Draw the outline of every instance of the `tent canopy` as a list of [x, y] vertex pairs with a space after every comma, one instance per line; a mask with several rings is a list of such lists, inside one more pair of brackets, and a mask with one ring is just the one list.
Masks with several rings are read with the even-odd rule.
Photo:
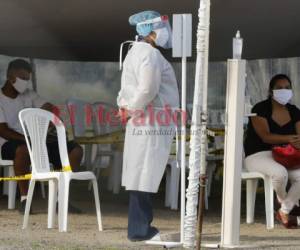
[[[0, 47], [0, 54], [38, 58], [92, 61], [118, 61], [119, 46], [122, 41], [135, 38], [135, 29], [128, 24], [128, 17], [132, 14], [142, 10], [153, 9], [170, 16], [174, 13], [193, 13], [193, 40], [196, 41], [196, 27], [198, 23], [198, 14], [199, 0], [166, 0], [162, 1], [156, 0], [108, 0], [75, 0], [69, 1], [53, 0], [49, 1], [31, 0], [1, 0], [0, 5], [0, 28], [1, 32]], [[300, 22], [299, 8], [300, 10], [300, 0], [254, 0], [250, 1], [232, 0], [212, 0], [211, 18], [210, 55], [210, 60], [217, 61], [224, 60], [232, 56], [232, 38], [238, 28], [246, 42], [245, 43], [243, 56], [247, 59], [291, 57], [300, 56], [300, 34], [297, 29]]]

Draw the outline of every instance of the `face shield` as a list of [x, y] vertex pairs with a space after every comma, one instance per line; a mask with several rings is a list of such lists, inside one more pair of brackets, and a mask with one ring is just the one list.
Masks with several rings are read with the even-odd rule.
[[144, 21], [137, 24], [137, 30], [140, 28], [144, 27], [148, 27], [149, 28], [156, 33], [156, 37], [155, 41], [156, 45], [162, 47], [166, 49], [172, 48], [172, 32], [168, 16], [164, 15], [165, 16], [156, 17], [156, 18]]

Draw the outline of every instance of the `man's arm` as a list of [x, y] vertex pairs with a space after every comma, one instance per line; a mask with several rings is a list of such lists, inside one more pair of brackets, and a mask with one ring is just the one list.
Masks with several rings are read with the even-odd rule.
[[25, 138], [23, 134], [19, 133], [14, 130], [10, 128], [9, 127], [7, 123], [4, 110], [2, 106], [0, 106], [0, 137], [1, 137], [7, 140], [20, 140], [25, 141]]
[[34, 108], [40, 108], [48, 111], [54, 113], [56, 107], [52, 103], [48, 102], [43, 98], [38, 95], [35, 91], [31, 91], [28, 93], [28, 97], [32, 102], [32, 104]]
[[7, 140], [18, 140], [25, 141], [25, 139], [24, 135], [21, 134], [8, 127], [7, 123], [0, 123], [0, 137], [1, 137]]
[[[59, 114], [58, 110], [56, 106], [48, 102], [47, 102], [41, 106], [41, 109], [43, 109], [52, 113], [58, 116], [59, 116]], [[50, 122], [48, 131], [48, 135], [49, 135], [54, 134], [55, 136], [54, 137], [56, 138], [56, 132], [54, 124]], [[49, 136], [47, 140], [51, 140]]]

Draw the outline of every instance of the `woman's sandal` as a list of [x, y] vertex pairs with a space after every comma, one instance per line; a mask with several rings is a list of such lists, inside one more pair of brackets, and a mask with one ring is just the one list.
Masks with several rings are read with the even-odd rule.
[[298, 225], [297, 224], [297, 219], [295, 217], [291, 216], [290, 216], [287, 214], [285, 214], [279, 210], [276, 213], [276, 218], [285, 228], [290, 229], [296, 229]]

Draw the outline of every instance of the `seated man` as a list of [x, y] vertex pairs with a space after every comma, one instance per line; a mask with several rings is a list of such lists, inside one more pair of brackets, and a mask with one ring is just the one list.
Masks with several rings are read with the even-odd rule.
[[[27, 61], [20, 59], [16, 59], [9, 63], [7, 71], [7, 79], [0, 92], [0, 137], [1, 155], [3, 160], [13, 160], [15, 175], [18, 176], [30, 173], [30, 159], [20, 122], [19, 123], [18, 114], [22, 109], [31, 107], [40, 108], [50, 111], [54, 110], [55, 106], [45, 101], [33, 91], [29, 89], [31, 83], [30, 80], [32, 71], [31, 66]], [[71, 166], [75, 170], [79, 168], [83, 153], [82, 148], [74, 142], [67, 142], [67, 144]], [[47, 140], [47, 145], [50, 161], [56, 169], [61, 169], [61, 165], [57, 140]], [[24, 213], [28, 188], [28, 181], [19, 181], [18, 183], [21, 197], [21, 203], [19, 207], [19, 212]]]

